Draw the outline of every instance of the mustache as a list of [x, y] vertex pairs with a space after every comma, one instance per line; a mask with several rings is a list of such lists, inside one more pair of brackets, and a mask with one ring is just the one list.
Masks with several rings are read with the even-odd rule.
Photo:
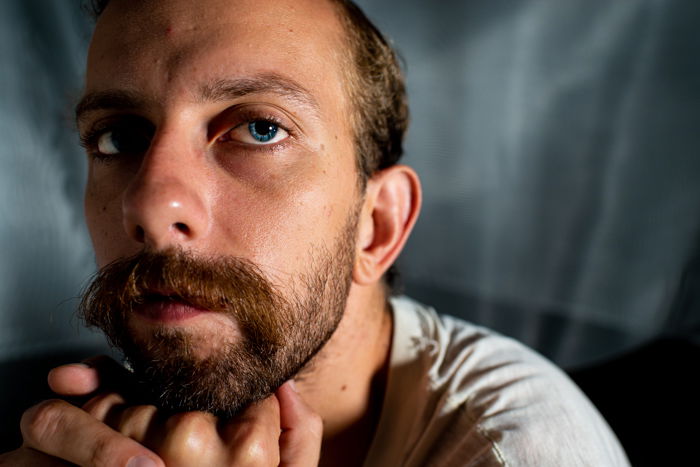
[[140, 306], [156, 300], [169, 300], [178, 301], [196, 307], [233, 316], [245, 336], [255, 344], [278, 345], [282, 339], [284, 326], [276, 310], [287, 305], [284, 298], [253, 262], [235, 257], [198, 257], [181, 249], [171, 249], [157, 252], [143, 251], [133, 256], [117, 260], [100, 269], [83, 292], [77, 313], [87, 326], [101, 328], [112, 344], [119, 347], [127, 330], [128, 317]]

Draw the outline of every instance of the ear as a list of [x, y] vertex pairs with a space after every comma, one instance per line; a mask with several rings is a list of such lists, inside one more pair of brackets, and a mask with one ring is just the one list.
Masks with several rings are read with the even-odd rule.
[[385, 272], [394, 262], [403, 248], [419, 214], [422, 196], [419, 178], [412, 168], [402, 165], [395, 165], [377, 173], [368, 181], [363, 206], [359, 220], [357, 253], [353, 275], [353, 280], [360, 285], [368, 285], [379, 281]]

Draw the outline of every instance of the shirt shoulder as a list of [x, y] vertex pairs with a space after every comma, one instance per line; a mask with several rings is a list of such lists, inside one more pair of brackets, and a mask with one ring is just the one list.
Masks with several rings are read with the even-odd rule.
[[619, 466], [628, 465], [624, 452], [610, 429], [596, 409], [565, 374], [542, 356], [514, 340], [450, 316], [439, 315], [433, 310], [408, 299], [393, 299], [394, 329], [390, 370], [385, 403], [376, 436], [381, 440], [383, 430], [398, 431], [399, 440], [390, 435], [383, 441], [395, 452], [401, 451], [401, 465], [462, 465]]

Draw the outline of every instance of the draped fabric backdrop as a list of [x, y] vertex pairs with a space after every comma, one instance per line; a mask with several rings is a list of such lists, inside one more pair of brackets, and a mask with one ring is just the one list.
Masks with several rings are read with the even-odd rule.
[[697, 294], [700, 231], [700, 3], [687, 1], [519, 1], [505, 0], [441, 2], [438, 7], [419, 0], [366, 0], [360, 2], [398, 47], [406, 61], [412, 116], [406, 161], [418, 170], [425, 186], [425, 208], [401, 262], [407, 292], [447, 313], [456, 314], [515, 336], [567, 367], [600, 360], [663, 332], [700, 335], [698, 302], [691, 297], [678, 299], [683, 271], [692, 279], [684, 281], [683, 294]]
[[[454, 0], [437, 4], [416, 0], [366, 0], [359, 3], [392, 39], [406, 60], [412, 119], [405, 161], [420, 172], [425, 190], [424, 212], [400, 262], [407, 293], [437, 307], [440, 312], [458, 315], [516, 337], [568, 368], [605, 359], [655, 336], [670, 332], [697, 339], [700, 329], [697, 292], [700, 274], [700, 156], [700, 54], [700, 3], [680, 0], [574, 1]], [[95, 268], [82, 216], [81, 197], [86, 165], [72, 123], [72, 106], [79, 92], [91, 22], [79, 9], [77, 0], [6, 0], [0, 3], [0, 379], [2, 395], [17, 393], [27, 361], [46, 363], [58, 354], [88, 354], [105, 346], [101, 337], [82, 329], [72, 316], [80, 288]]]

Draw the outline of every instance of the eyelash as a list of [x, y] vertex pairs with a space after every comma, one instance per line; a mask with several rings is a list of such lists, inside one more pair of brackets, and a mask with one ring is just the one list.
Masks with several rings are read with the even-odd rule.
[[243, 125], [258, 121], [268, 122], [273, 124], [286, 132], [288, 136], [283, 140], [277, 143], [255, 145], [243, 143], [232, 140], [223, 140], [222, 143], [229, 143], [238, 144], [244, 146], [249, 150], [271, 150], [280, 148], [288, 143], [288, 139], [296, 137], [296, 131], [291, 126], [286, 124], [277, 116], [270, 113], [247, 109], [240, 109], [238, 115], [236, 124], [231, 125], [217, 137], [217, 141], [228, 135], [233, 131]]
[[[296, 130], [290, 125], [285, 124], [279, 117], [270, 113], [247, 109], [239, 109], [237, 119], [237, 123], [228, 126], [226, 130], [219, 135], [216, 139], [222, 143], [231, 144], [237, 144], [241, 146], [245, 146], [246, 150], [253, 151], [269, 151], [281, 149], [289, 143], [289, 139], [295, 138], [297, 134]], [[256, 121], [261, 121], [270, 122], [286, 132], [288, 136], [278, 143], [256, 145], [239, 142], [240, 141], [221, 139], [239, 127]], [[80, 135], [80, 144], [89, 156], [99, 160], [106, 161], [115, 157], [117, 155], [105, 154], [101, 153], [98, 149], [99, 138], [109, 131], [115, 130], [125, 126], [136, 126], [137, 123], [131, 123], [127, 121], [99, 123]]]
[[109, 128], [92, 129], [86, 132], [80, 136], [80, 145], [83, 149], [89, 153], [91, 153], [97, 145], [100, 136], [106, 132]]
[[86, 131], [81, 133], [79, 138], [79, 142], [86, 152], [89, 157], [103, 161], [108, 161], [119, 156], [115, 154], [104, 154], [98, 150], [99, 140], [102, 136], [111, 131], [116, 131], [126, 129], [132, 132], [140, 132], [142, 137], [150, 138], [154, 132], [153, 126], [149, 121], [142, 117], [134, 115], [117, 115], [99, 120], [90, 126]]
[[115, 157], [115, 155], [101, 153], [98, 149], [99, 138], [107, 132], [117, 128], [117, 125], [103, 124], [94, 127], [80, 135], [80, 145], [91, 158], [103, 161], [107, 161]]

